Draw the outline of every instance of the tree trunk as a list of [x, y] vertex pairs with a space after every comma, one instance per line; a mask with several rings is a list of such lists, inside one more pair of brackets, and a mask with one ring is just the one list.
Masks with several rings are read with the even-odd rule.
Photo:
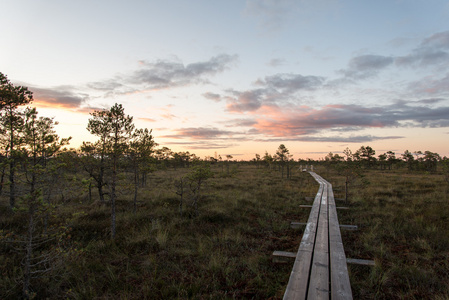
[[103, 203], [105, 202], [103, 189], [104, 183], [104, 158], [102, 154], [100, 162], [100, 171], [99, 176], [97, 182], [100, 199], [101, 203]]
[[29, 211], [29, 217], [27, 237], [26, 246], [26, 255], [24, 263], [24, 278], [22, 294], [25, 299], [29, 299], [29, 291], [31, 275], [31, 261], [33, 249], [33, 240], [34, 218], [34, 204], [30, 204]]
[[136, 214], [137, 208], [137, 202], [138, 186], [139, 182], [138, 181], [138, 175], [137, 166], [135, 163], [134, 170], [134, 202], [133, 213]]
[[92, 201], [92, 184], [93, 183], [89, 182], [88, 193], [88, 202], [91, 203]]
[[9, 165], [10, 167], [9, 182], [10, 180], [10, 207], [12, 210], [15, 206], [15, 180], [15, 162], [13, 158], [12, 158]]
[[6, 172], [5, 173], [6, 166], [3, 166], [3, 167], [0, 180], [0, 197], [2, 194], [4, 183], [5, 174]]
[[346, 177], [345, 184], [345, 203], [349, 202], [348, 201], [348, 179], [349, 181], [348, 177]]
[[34, 220], [34, 215], [36, 208], [36, 195], [35, 191], [36, 177], [33, 172], [31, 180], [30, 188], [29, 213], [29, 218], [27, 234], [26, 249], [26, 255], [24, 265], [24, 277], [23, 288], [22, 292], [25, 299], [29, 299], [29, 290], [31, 275], [31, 262], [33, 250], [33, 242]]
[[10, 207], [12, 210], [15, 206], [15, 198], [16, 194], [15, 187], [15, 161], [13, 155], [15, 143], [14, 145], [14, 134], [12, 116], [12, 112], [10, 111], [9, 121], [10, 131], [10, 137], [9, 135], [10, 140], [9, 142], [10, 150], [9, 148], [10, 154], [10, 161], [9, 165], [10, 169], [9, 179], [10, 183]]
[[112, 179], [111, 190], [111, 198], [110, 196], [111, 202], [111, 238], [114, 239], [116, 234], [116, 205], [115, 201], [116, 195], [115, 196], [116, 182], [117, 173], [116, 166], [116, 154], [114, 154], [113, 161]]

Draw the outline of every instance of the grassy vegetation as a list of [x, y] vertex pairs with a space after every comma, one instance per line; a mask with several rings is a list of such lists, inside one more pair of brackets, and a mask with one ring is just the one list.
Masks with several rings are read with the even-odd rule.
[[[291, 179], [283, 179], [278, 171], [241, 163], [229, 174], [219, 166], [213, 165], [214, 176], [205, 182], [199, 203], [199, 216], [195, 218], [193, 207], [186, 205], [183, 216], [179, 216], [178, 203], [174, 181], [187, 173], [189, 169], [161, 170], [149, 174], [147, 187], [139, 189], [139, 205], [137, 213], [133, 214], [133, 191], [122, 183], [117, 200], [117, 236], [113, 241], [110, 237], [110, 207], [88, 202], [87, 192], [79, 181], [67, 180], [65, 184], [80, 192], [71, 192], [58, 202], [51, 219], [56, 238], [36, 250], [43, 253], [56, 252], [55, 268], [32, 279], [31, 286], [36, 298], [108, 299], [281, 299], [289, 278], [292, 264], [275, 264], [270, 260], [273, 250], [297, 251], [301, 237], [301, 230], [289, 229], [290, 221], [306, 221], [310, 210], [299, 208], [299, 204], [306, 204], [304, 197], [316, 195], [318, 185], [308, 173], [293, 172]], [[349, 204], [351, 211], [338, 211], [340, 224], [358, 224], [360, 231], [341, 231], [347, 257], [373, 259], [377, 262], [375, 267], [349, 265], [349, 269], [354, 299], [449, 299], [449, 228], [448, 219], [449, 205], [443, 176], [436, 174], [408, 173], [404, 170], [381, 171], [372, 170], [364, 172], [366, 176], [354, 182]], [[21, 263], [24, 253], [20, 249], [19, 235], [26, 231], [26, 214], [22, 212], [9, 213], [7, 198], [3, 196], [0, 203], [0, 225], [2, 230], [0, 248], [0, 299], [18, 298], [21, 294]], [[315, 171], [334, 185], [336, 197], [343, 197], [344, 178], [333, 171], [320, 167]]]
[[[376, 267], [349, 265], [351, 283], [355, 299], [449, 299], [449, 202], [447, 196], [447, 186], [442, 175], [425, 173], [408, 173], [404, 170], [395, 170], [389, 171], [372, 170], [364, 172], [365, 177], [357, 181], [352, 191], [350, 206], [353, 208], [349, 211], [339, 211], [340, 224], [354, 224], [359, 226], [360, 230], [356, 232], [341, 231], [347, 257], [356, 258], [375, 259]], [[331, 173], [329, 180], [335, 187], [344, 186], [344, 178]], [[343, 197], [342, 193], [336, 192], [336, 197]]]

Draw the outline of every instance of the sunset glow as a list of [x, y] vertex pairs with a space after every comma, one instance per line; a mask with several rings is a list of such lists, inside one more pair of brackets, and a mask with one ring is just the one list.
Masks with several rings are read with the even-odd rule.
[[54, 117], [59, 123], [57, 130], [62, 137], [72, 136], [71, 146], [76, 148], [84, 141], [96, 139], [86, 131], [89, 112], [122, 103], [126, 114], [133, 116], [136, 128], [152, 128], [156, 143], [176, 151], [188, 151], [200, 157], [231, 154], [235, 159], [252, 159], [256, 154], [274, 153], [280, 143], [285, 144], [295, 158], [323, 158], [328, 152], [341, 153], [347, 146], [354, 151], [365, 145], [371, 146], [378, 155], [390, 150], [399, 155], [405, 151], [431, 151], [449, 157], [449, 5], [447, 1], [375, 1], [369, 2], [332, 0], [304, 1], [280, 0], [212, 1], [43, 1], [17, 0], [0, 3], [0, 24], [2, 31], [0, 54], [0, 70], [14, 84], [27, 86], [34, 94], [34, 105], [42, 116]]

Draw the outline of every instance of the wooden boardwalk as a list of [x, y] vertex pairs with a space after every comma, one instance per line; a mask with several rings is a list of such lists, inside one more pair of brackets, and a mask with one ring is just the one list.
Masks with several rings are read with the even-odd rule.
[[349, 279], [345, 254], [341, 237], [335, 202], [331, 184], [315, 173], [308, 172], [313, 176], [320, 186], [313, 203], [310, 214], [296, 257], [289, 281], [284, 295], [284, 299], [352, 299], [352, 293]]

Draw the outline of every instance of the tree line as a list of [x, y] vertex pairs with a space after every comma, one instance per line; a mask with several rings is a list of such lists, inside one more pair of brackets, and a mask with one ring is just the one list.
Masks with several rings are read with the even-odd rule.
[[[92, 112], [88, 121], [87, 130], [98, 139], [93, 142], [83, 142], [79, 149], [68, 148], [71, 137], [59, 137], [54, 129], [59, 123], [52, 118], [40, 116], [36, 108], [30, 107], [33, 100], [33, 94], [27, 87], [13, 85], [4, 74], [0, 73], [0, 195], [8, 199], [10, 213], [21, 215], [25, 221], [23, 232], [14, 237], [24, 255], [23, 260], [23, 298], [30, 298], [30, 279], [49, 270], [64, 250], [64, 233], [68, 226], [51, 224], [50, 220], [58, 205], [63, 204], [71, 194], [76, 194], [81, 192], [64, 185], [60, 182], [73, 182], [86, 189], [89, 202], [110, 207], [110, 235], [113, 240], [117, 233], [116, 208], [119, 187], [124, 181], [122, 177], [124, 173], [128, 185], [132, 187], [133, 199], [131, 210], [137, 213], [139, 189], [149, 184], [148, 175], [156, 170], [171, 168], [189, 168], [190, 172], [173, 182], [179, 199], [179, 213], [182, 217], [187, 202], [191, 204], [194, 210], [193, 216], [198, 216], [198, 202], [201, 197], [201, 190], [206, 180], [214, 175], [210, 168], [210, 164], [222, 164], [222, 176], [232, 176], [233, 169], [237, 164], [232, 155], [201, 158], [188, 152], [175, 152], [166, 147], [158, 148], [150, 129], [144, 128], [136, 128], [133, 122], [133, 117], [126, 114], [122, 104], [116, 104], [109, 108]], [[346, 164], [345, 171], [349, 181], [353, 166], [387, 169], [405, 165], [411, 170], [425, 170], [433, 172], [437, 170], [437, 165], [441, 163], [449, 168], [448, 159], [430, 151], [405, 152], [398, 158], [394, 152], [389, 151], [376, 157], [373, 148], [363, 146], [353, 154], [348, 148], [343, 151], [344, 156], [330, 153], [321, 161], [315, 163]], [[278, 169], [281, 177], [291, 178], [292, 172], [299, 163], [306, 163], [301, 159], [295, 161], [285, 145], [281, 144], [273, 155], [267, 152], [262, 156], [258, 154], [249, 162], [260, 168]], [[0, 239], [10, 239], [10, 234], [0, 229]], [[42, 245], [51, 245], [44, 251]]]
[[376, 157], [376, 152], [371, 146], [361, 146], [357, 151], [353, 152], [348, 148], [343, 151], [343, 155], [338, 155], [340, 154], [330, 152], [323, 160], [328, 163], [349, 162], [353, 162], [357, 163], [362, 167], [370, 169], [375, 168], [386, 170], [386, 169], [391, 170], [396, 167], [397, 168], [406, 166], [409, 171], [421, 171], [436, 172], [440, 164], [444, 170], [449, 160], [446, 156], [442, 157], [437, 153], [429, 151], [414, 151], [413, 153], [407, 150], [397, 156], [395, 152], [390, 151], [380, 154]]

